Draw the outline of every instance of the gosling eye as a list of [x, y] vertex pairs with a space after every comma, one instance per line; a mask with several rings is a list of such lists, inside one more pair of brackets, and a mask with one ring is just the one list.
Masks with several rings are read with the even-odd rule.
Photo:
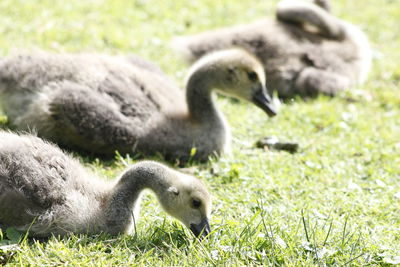
[[254, 82], [255, 81], [258, 79], [258, 76], [256, 72], [252, 71], [247, 73], [248, 77], [249, 80]]
[[196, 199], [193, 199], [192, 202], [192, 206], [195, 208], [199, 208], [201, 205], [201, 201]]

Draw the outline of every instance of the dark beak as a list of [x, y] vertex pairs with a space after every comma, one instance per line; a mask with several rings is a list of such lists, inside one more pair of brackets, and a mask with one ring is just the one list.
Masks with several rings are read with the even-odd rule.
[[204, 218], [199, 224], [190, 224], [190, 228], [196, 237], [202, 238], [207, 236], [211, 231], [209, 223], [208, 218]]
[[253, 101], [257, 106], [263, 110], [271, 117], [275, 116], [277, 114], [277, 110], [275, 106], [272, 101], [272, 99], [264, 86], [260, 85], [257, 89], [253, 95]]

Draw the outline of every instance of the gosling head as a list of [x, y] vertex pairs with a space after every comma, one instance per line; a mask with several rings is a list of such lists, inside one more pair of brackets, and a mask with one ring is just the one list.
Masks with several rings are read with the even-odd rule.
[[185, 224], [195, 235], [204, 237], [210, 233], [209, 219], [211, 211], [211, 197], [203, 183], [195, 177], [178, 172], [174, 170], [170, 169], [169, 178], [169, 186], [162, 192], [158, 196], [160, 202], [165, 211]]
[[265, 82], [266, 82], [264, 69], [261, 63], [251, 54], [243, 49], [233, 48], [214, 52], [207, 55], [194, 64], [191, 71], [192, 75], [196, 72], [203, 70], [208, 77], [210, 87], [216, 87], [223, 93], [234, 97], [250, 101], [263, 110], [270, 116], [274, 116], [277, 114], [277, 110], [267, 90]]

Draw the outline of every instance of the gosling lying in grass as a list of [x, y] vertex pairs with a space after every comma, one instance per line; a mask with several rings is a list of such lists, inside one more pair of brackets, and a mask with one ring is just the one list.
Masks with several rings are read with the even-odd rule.
[[28, 135], [18, 135], [7, 132], [0, 131], [0, 226], [4, 228], [12, 227], [22, 232], [29, 231], [29, 235], [39, 237], [46, 237], [50, 235], [64, 235], [72, 233], [78, 234], [82, 233], [87, 234], [108, 233], [113, 235], [129, 233], [138, 214], [140, 193], [147, 188], [154, 192], [163, 208], [171, 215], [176, 218], [193, 231], [195, 235], [206, 235], [210, 232], [209, 219], [211, 207], [211, 201], [210, 196], [204, 184], [199, 180], [191, 176], [183, 174], [158, 163], [149, 161], [142, 161], [130, 167], [116, 181], [108, 181], [99, 179], [79, 164], [79, 162], [63, 152], [58, 148], [36, 137]]
[[34, 129], [40, 137], [50, 140], [68, 148], [85, 151], [99, 155], [114, 156], [115, 151], [125, 154], [139, 152], [146, 155], [159, 152], [167, 158], [186, 160], [191, 156], [192, 147], [197, 149], [192, 159], [204, 161], [211, 155], [220, 154], [229, 149], [230, 141], [230, 133], [228, 125], [213, 100], [213, 90], [217, 89], [226, 94], [252, 102], [272, 117], [277, 113], [265, 86], [265, 74], [262, 66], [255, 57], [240, 49], [231, 49], [208, 55], [197, 62], [189, 72], [186, 84], [186, 92], [175, 86], [156, 66], [132, 56], [127, 60], [123, 58], [97, 55], [61, 55], [45, 53], [27, 54], [8, 57], [0, 61], [0, 99], [11, 126], [16, 129], [27, 131]]
[[264, 19], [248, 24], [219, 29], [190, 36], [177, 38], [172, 42], [173, 47], [189, 61], [193, 61], [204, 55], [213, 51], [234, 47], [241, 47], [253, 53], [263, 64], [267, 79], [266, 83], [268, 88], [276, 90], [281, 98], [290, 98], [296, 95], [307, 97], [314, 97], [321, 93], [332, 96], [342, 90], [365, 81], [371, 65], [371, 52], [368, 40], [364, 33], [357, 27], [330, 14], [328, 0], [315, 0], [315, 3], [291, 0], [284, 0], [279, 3], [276, 12], [276, 19]]

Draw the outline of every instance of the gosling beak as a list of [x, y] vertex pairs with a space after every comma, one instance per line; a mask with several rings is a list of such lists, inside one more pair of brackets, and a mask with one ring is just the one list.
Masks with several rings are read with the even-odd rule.
[[263, 85], [260, 85], [255, 91], [255, 92], [252, 97], [253, 98], [253, 102], [260, 108], [266, 112], [268, 116], [272, 117], [276, 115], [277, 113], [277, 109], [274, 104], [266, 89]]
[[209, 223], [208, 218], [204, 218], [199, 224], [190, 224], [190, 228], [196, 237], [202, 238], [207, 236], [211, 231]]

